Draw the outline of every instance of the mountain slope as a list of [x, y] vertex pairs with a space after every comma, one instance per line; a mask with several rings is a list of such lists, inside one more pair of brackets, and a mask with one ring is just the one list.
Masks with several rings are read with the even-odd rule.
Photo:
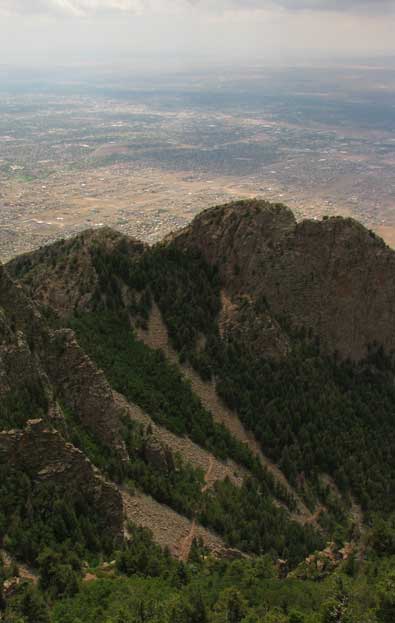
[[[48, 623], [48, 603], [55, 621], [169, 621], [257, 621], [287, 623], [337, 620], [374, 623], [391, 620], [391, 555], [395, 553], [395, 401], [393, 345], [395, 253], [356, 222], [339, 218], [297, 223], [287, 207], [252, 201], [211, 208], [200, 215], [189, 226], [152, 248], [107, 229], [88, 232], [15, 259], [0, 271], [0, 541], [5, 563], [0, 559], [0, 620]], [[23, 577], [38, 579], [37, 590], [23, 584]], [[25, 563], [20, 574], [14, 574], [13, 561]]]
[[[214, 383], [203, 380], [191, 366], [183, 365], [182, 370], [185, 376], [191, 383], [192, 388], [201, 401], [205, 408], [211, 411], [215, 420], [226, 427], [236, 439], [248, 446], [253, 454], [258, 457], [263, 466], [271, 473], [274, 479], [295, 501], [296, 506], [293, 518], [297, 521], [304, 523], [311, 521], [312, 515], [294, 489], [293, 490], [282, 473], [263, 453], [252, 433], [246, 431], [237, 414], [229, 409], [220, 398], [216, 392]], [[177, 355], [171, 346], [166, 328], [161, 317], [159, 309], [153, 305], [146, 330], [140, 328], [138, 334], [143, 341], [153, 348], [161, 349], [171, 361], [177, 362]]]
[[337, 351], [342, 357], [360, 359], [366, 355], [368, 345], [376, 342], [391, 350], [395, 344], [395, 332], [392, 320], [395, 310], [395, 294], [393, 286], [395, 266], [395, 255], [382, 240], [354, 220], [335, 217], [320, 221], [304, 221], [297, 223], [291, 211], [284, 206], [256, 202], [238, 202], [232, 205], [207, 210], [197, 217], [190, 226], [173, 237], [178, 248], [198, 249], [209, 263], [217, 266], [225, 289], [232, 298], [245, 297], [265, 301], [273, 318], [283, 317], [294, 326], [309, 329], [320, 338], [322, 346], [331, 353]]
[[[393, 512], [395, 467], [391, 454], [394, 445], [393, 328], [395, 253], [355, 221], [337, 218], [298, 224], [285, 206], [252, 201], [213, 208], [202, 213], [185, 229], [152, 248], [106, 229], [89, 232], [13, 260], [2, 273], [2, 424], [21, 426], [37, 415], [75, 445], [109, 478], [121, 485], [124, 500], [133, 497], [142, 526], [149, 526], [148, 510], [143, 510], [147, 495], [179, 515], [181, 524], [193, 526], [186, 541], [188, 551], [192, 534], [204, 534], [202, 523], [220, 542], [252, 554], [272, 549], [279, 556], [288, 556], [294, 564], [337, 531], [345, 542], [353, 537], [354, 514], [348, 511], [355, 497], [369, 521], [372, 511]], [[31, 383], [34, 393], [16, 411], [15, 392], [27, 391]], [[175, 552], [174, 536], [169, 532], [168, 544]], [[163, 546], [163, 530], [157, 536]]]
[[[251, 201], [212, 208], [202, 213], [188, 227], [152, 250], [109, 230], [87, 232], [72, 240], [15, 260], [7, 268], [25, 284], [34, 299], [46, 308], [63, 324], [79, 313], [86, 314], [102, 310], [126, 314], [144, 339], [154, 300], [160, 308], [172, 345], [179, 352], [182, 366], [185, 359], [207, 380], [212, 377], [223, 400], [234, 410], [271, 460], [280, 465], [293, 484], [302, 490], [323, 471], [331, 474], [347, 489], [350, 483], [366, 506], [367, 473], [372, 467], [376, 476], [367, 495], [391, 497], [392, 476], [377, 487], [387, 450], [379, 446], [383, 429], [391, 445], [393, 435], [386, 405], [393, 403], [390, 360], [384, 362], [374, 343], [391, 352], [393, 338], [394, 254], [384, 243], [353, 220], [337, 218], [297, 224], [290, 210], [283, 206]], [[73, 266], [83, 266], [90, 279], [82, 298]], [[378, 400], [380, 416], [377, 433], [370, 413]], [[340, 363], [326, 357], [332, 353], [355, 360], [355, 364]], [[360, 420], [368, 424], [368, 436], [357, 428]], [[353, 432], [348, 435], [345, 418], [348, 411]], [[363, 448], [372, 457], [366, 462], [360, 457]], [[293, 395], [287, 397], [280, 388], [289, 386]], [[333, 447], [333, 438], [340, 438], [340, 450]], [[329, 411], [326, 432], [323, 413]], [[295, 412], [295, 422], [291, 423], [289, 409]], [[370, 435], [372, 449], [365, 449]], [[365, 393], [355, 401], [353, 393]], [[322, 454], [322, 441], [329, 455]], [[377, 450], [378, 462], [372, 456]]]
[[[244, 535], [215, 517], [219, 512], [225, 516], [223, 493], [215, 484], [229, 477], [230, 494], [243, 499], [247, 494], [243, 481], [252, 477], [260, 479], [262, 490], [253, 494], [266, 496], [260, 531], [263, 535], [266, 514], [277, 518], [264, 540], [281, 555], [287, 543], [296, 561], [321, 542], [320, 537], [310, 530], [299, 529], [300, 538], [292, 545], [293, 526], [285, 506], [294, 502], [256, 462], [253, 455], [224, 428], [215, 424], [211, 414], [203, 408], [175, 367], [169, 365], [154, 353], [127, 338], [129, 331], [123, 311], [130, 309], [141, 315], [147, 303], [114, 274], [107, 274], [102, 260], [103, 256], [122, 257], [129, 264], [141, 258], [141, 245], [108, 232], [89, 232], [72, 241], [58, 244], [18, 260], [7, 267], [10, 273], [22, 277], [23, 287], [12, 281], [4, 270], [4, 314], [11, 316], [10, 302], [16, 291], [20, 296], [20, 305], [12, 304], [13, 320], [21, 333], [30, 331], [35, 368], [45, 379], [45, 396], [50, 397], [51, 411], [45, 403], [40, 416], [59, 432], [67, 444], [69, 439], [108, 477], [126, 485], [123, 501], [126, 520], [131, 506], [137, 511], [138, 525], [152, 527], [154, 538], [185, 558], [194, 538], [202, 538], [202, 544], [222, 555], [228, 555], [224, 540], [235, 551], [235, 546], [248, 551], [256, 551], [262, 547], [261, 540], [253, 544], [252, 533]], [[141, 491], [155, 497], [156, 511], [166, 517], [173, 508], [174, 525], [192, 526], [185, 545], [173, 546], [177, 531], [170, 528], [166, 534], [150, 522], [154, 501], [148, 503]], [[101, 358], [107, 350], [111, 362], [125, 347], [124, 360], [113, 372]], [[73, 272], [73, 267], [83, 266], [83, 271], [90, 275], [90, 289], [82, 289], [80, 280]], [[123, 375], [129, 373], [129, 357], [135, 358], [134, 368], [135, 380], [124, 384]], [[23, 404], [24, 423], [31, 418], [29, 404]], [[138, 409], [135, 402], [148, 411], [139, 418], [133, 417]], [[274, 506], [278, 497], [285, 499], [284, 509]], [[54, 480], [53, 484], [59, 496], [62, 492]], [[77, 330], [77, 337], [68, 327], [69, 323]], [[128, 402], [118, 393], [120, 389], [126, 396]], [[108, 331], [108, 343], [102, 342]], [[206, 461], [207, 470], [200, 471]], [[25, 382], [18, 373], [18, 382]], [[200, 522], [206, 523], [207, 529], [200, 526]]]

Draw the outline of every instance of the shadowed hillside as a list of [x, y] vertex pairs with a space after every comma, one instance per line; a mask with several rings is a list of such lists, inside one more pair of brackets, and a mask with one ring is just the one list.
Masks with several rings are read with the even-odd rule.
[[[29, 565], [40, 577], [38, 598], [56, 599], [77, 594], [83, 578], [134, 576], [158, 577], [164, 585], [192, 590], [191, 575], [208, 573], [207, 563], [226, 574], [233, 565], [257, 578], [256, 565], [265, 565], [264, 577], [297, 582], [324, 581], [339, 573], [363, 573], [368, 561], [395, 554], [395, 461], [395, 402], [392, 317], [395, 304], [395, 252], [353, 220], [337, 218], [297, 223], [286, 206], [250, 201], [207, 209], [185, 229], [152, 248], [107, 229], [92, 230], [11, 261], [0, 273], [0, 467], [4, 484], [1, 489], [0, 538], [9, 558]], [[295, 622], [284, 609], [278, 621]], [[322, 606], [329, 593], [316, 598]], [[344, 586], [335, 594], [340, 604]], [[214, 620], [186, 617], [180, 621]], [[203, 598], [205, 610], [215, 607]]]

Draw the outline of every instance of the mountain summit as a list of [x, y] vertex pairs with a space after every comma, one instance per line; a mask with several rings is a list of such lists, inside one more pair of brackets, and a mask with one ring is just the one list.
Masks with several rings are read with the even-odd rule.
[[182, 249], [199, 249], [207, 262], [217, 267], [225, 290], [231, 298], [244, 297], [254, 301], [265, 300], [274, 317], [285, 317], [290, 325], [312, 331], [328, 352], [338, 352], [341, 356], [356, 359], [364, 357], [370, 344], [378, 343], [391, 350], [395, 344], [395, 330], [392, 320], [395, 310], [395, 290], [393, 286], [395, 270], [395, 253], [377, 236], [352, 219], [339, 217], [327, 218], [322, 221], [308, 220], [297, 223], [291, 211], [286, 206], [256, 201], [246, 201], [207, 210], [195, 218], [191, 225], [175, 236], [174, 243]]

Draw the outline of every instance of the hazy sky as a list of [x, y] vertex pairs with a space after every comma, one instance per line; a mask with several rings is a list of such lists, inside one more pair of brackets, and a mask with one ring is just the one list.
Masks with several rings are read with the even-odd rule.
[[285, 60], [289, 58], [348, 55], [395, 54], [395, 0], [0, 0], [0, 64], [65, 63], [112, 62], [119, 59], [135, 59], [148, 56], [156, 57], [158, 64], [168, 57], [185, 58], [215, 58], [219, 61], [230, 60]]

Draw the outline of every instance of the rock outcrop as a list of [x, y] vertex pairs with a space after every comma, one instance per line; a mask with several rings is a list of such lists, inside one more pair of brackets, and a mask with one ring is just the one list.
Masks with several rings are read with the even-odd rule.
[[93, 431], [103, 444], [116, 450], [123, 459], [127, 460], [127, 453], [122, 437], [122, 429], [121, 418], [124, 412], [121, 406], [114, 400], [113, 393], [102, 371], [98, 369], [80, 347], [73, 331], [68, 329], [51, 332], [45, 363], [48, 376], [56, 389], [58, 398], [76, 415], [83, 425]]
[[[74, 314], [103, 310], [127, 319], [141, 315], [144, 323], [135, 321], [139, 336], [152, 348], [161, 348], [165, 356], [179, 366], [207, 410], [213, 413], [213, 421], [224, 425], [236, 439], [247, 445], [286, 493], [296, 502], [298, 521], [313, 525], [319, 517], [311, 514], [276, 464], [269, 461], [255, 438], [235, 414], [219, 399], [214, 382], [203, 382], [191, 365], [182, 365], [170, 347], [167, 330], [159, 311], [160, 296], [153, 286], [157, 277], [138, 259], [149, 253], [143, 244], [106, 229], [85, 233], [10, 262], [6, 268], [0, 267], [0, 429], [16, 425], [11, 418], [1, 418], [7, 395], [31, 383], [45, 399], [42, 417], [30, 412], [30, 400], [17, 430], [0, 431], [0, 460], [27, 472], [38, 482], [54, 482], [60, 490], [73, 486], [92, 497], [116, 537], [123, 534], [124, 506], [127, 518], [153, 530], [155, 539], [184, 560], [195, 537], [204, 536], [212, 551], [222, 556], [233, 555], [216, 536], [138, 492], [133, 497], [106, 481], [80, 450], [68, 442], [67, 410], [81, 434], [84, 427], [126, 462], [129, 458], [123, 439], [124, 416], [142, 423], [146, 432], [141, 455], [146, 463], [165, 474], [179, 467], [177, 451], [188, 464], [204, 470], [203, 493], [215, 482], [226, 477], [239, 486], [247, 472], [230, 462], [222, 463], [187, 438], [182, 438], [152, 423], [149, 417], [115, 392], [102, 372], [82, 349], [73, 331], [65, 328]], [[307, 329], [310, 336], [318, 337], [324, 350], [357, 360], [364, 357], [370, 344], [378, 343], [390, 352], [395, 346], [395, 254], [379, 238], [351, 219], [335, 218], [297, 223], [291, 211], [283, 205], [249, 200], [214, 208], [199, 215], [188, 227], [163, 242], [187, 250], [198, 250], [210, 264], [217, 267], [220, 278], [221, 308], [217, 318], [210, 317], [224, 340], [233, 338], [254, 358], [261, 355], [278, 360], [286, 357], [291, 350], [293, 329]], [[189, 276], [182, 275], [171, 287], [180, 288]], [[217, 306], [219, 291], [213, 281], [211, 293]], [[199, 333], [199, 345], [209, 344], [208, 336]]]
[[165, 473], [170, 470], [174, 470], [175, 468], [174, 457], [169, 447], [163, 443], [158, 433], [155, 431], [146, 434], [144, 446], [144, 457], [147, 462], [155, 468]]
[[395, 346], [395, 252], [387, 247], [381, 239], [353, 219], [337, 217], [317, 221], [309, 220], [297, 223], [291, 211], [280, 203], [275, 205], [259, 201], [246, 201], [210, 209], [195, 218], [192, 224], [172, 238], [180, 248], [198, 248], [207, 260], [218, 267], [226, 295], [234, 302], [241, 297], [247, 297], [253, 304], [264, 308], [262, 318], [270, 314], [272, 321], [271, 332], [280, 318], [292, 326], [309, 328], [327, 351], [337, 352], [343, 357], [359, 359], [366, 354], [368, 345], [377, 343], [392, 351]]
[[63, 439], [59, 432], [49, 426], [42, 420], [29, 420], [24, 429], [12, 430], [0, 432], [0, 461], [26, 472], [35, 480], [39, 482], [49, 482], [55, 484], [58, 491], [76, 492], [81, 493], [93, 499], [96, 510], [102, 514], [109, 532], [115, 537], [122, 537], [123, 531], [123, 505], [121, 496], [117, 488], [112, 484], [106, 481], [81, 451]]
[[[274, 357], [283, 357], [288, 351], [288, 337], [282, 326], [305, 327], [320, 339], [322, 346], [329, 352], [338, 352], [342, 357], [361, 358], [366, 354], [368, 345], [378, 343], [391, 351], [395, 346], [395, 328], [392, 321], [395, 313], [395, 253], [377, 236], [352, 219], [335, 217], [319, 221], [307, 220], [298, 223], [290, 209], [280, 204], [249, 200], [209, 209], [197, 216], [190, 225], [166, 240], [182, 248], [199, 249], [209, 263], [217, 266], [222, 280], [225, 301], [220, 319], [223, 329], [236, 334], [258, 351]], [[140, 258], [147, 249], [143, 244], [107, 229], [99, 231], [87, 231], [75, 238], [18, 258], [7, 265], [7, 270], [25, 285], [35, 302], [64, 319], [78, 311], [90, 311], [101, 287], [96, 264], [102, 252], [108, 257], [122, 249], [122, 257]], [[127, 309], [129, 293], [121, 279], [118, 286]]]
[[26, 385], [40, 387], [47, 400], [47, 411], [44, 415], [50, 418], [62, 418], [59, 402], [70, 408], [83, 425], [92, 430], [103, 443], [119, 452], [121, 458], [126, 459], [127, 454], [122, 437], [121, 419], [123, 410], [114, 399], [111, 389], [104, 375], [93, 363], [80, 347], [73, 332], [67, 329], [55, 330], [50, 327], [37, 305], [28, 297], [24, 287], [12, 280], [5, 269], [0, 266], [0, 395]]
[[127, 237], [111, 229], [106, 227], [99, 229], [90, 229], [68, 240], [62, 240], [51, 245], [30, 253], [19, 256], [7, 264], [7, 270], [12, 277], [18, 279], [32, 295], [37, 304], [59, 318], [66, 319], [76, 312], [92, 311], [95, 304], [95, 295], [98, 291], [99, 281], [95, 263], [98, 261], [97, 252], [110, 255], [120, 247], [131, 257], [139, 257], [147, 247], [144, 243]]

